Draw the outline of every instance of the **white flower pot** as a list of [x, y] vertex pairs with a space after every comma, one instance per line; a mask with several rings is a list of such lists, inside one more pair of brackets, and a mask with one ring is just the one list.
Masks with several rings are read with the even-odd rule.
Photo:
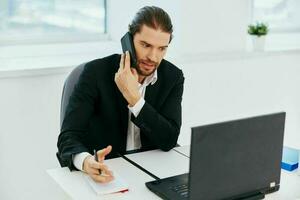
[[259, 36], [261, 37], [256, 36], [252, 36], [253, 46], [253, 50], [256, 51], [264, 51], [265, 47], [265, 44], [266, 36]]

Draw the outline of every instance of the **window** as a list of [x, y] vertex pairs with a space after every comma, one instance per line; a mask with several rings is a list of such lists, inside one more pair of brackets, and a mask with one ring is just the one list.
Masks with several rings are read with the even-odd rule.
[[35, 43], [69, 41], [84, 41], [100, 39], [102, 34], [106, 33], [106, 0], [58, 0], [60, 1], [52, 0], [0, 0], [0, 44], [13, 43], [20, 43], [24, 42]]
[[253, 0], [252, 3], [253, 3], [252, 8], [253, 10], [252, 15], [252, 23], [259, 22], [264, 22], [268, 24], [269, 28], [269, 33], [266, 39], [266, 51], [275, 51], [296, 50], [300, 49], [300, 0]]
[[266, 22], [269, 26], [271, 32], [300, 32], [300, 0], [254, 0], [253, 9], [253, 22], [260, 21]]

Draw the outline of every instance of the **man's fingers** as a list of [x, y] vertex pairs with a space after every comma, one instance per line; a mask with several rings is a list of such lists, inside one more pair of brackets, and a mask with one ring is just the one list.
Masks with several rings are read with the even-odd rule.
[[104, 160], [106, 155], [107, 155], [111, 152], [112, 148], [112, 146], [110, 145], [108, 146], [107, 147], [103, 149], [98, 151], [97, 154], [99, 162], [103, 161]]
[[131, 71], [134, 76], [138, 76], [138, 73], [136, 69], [135, 68], [131, 68]]
[[114, 176], [114, 173], [111, 171], [107, 169], [108, 170], [103, 170], [101, 173], [102, 175], [107, 176]]
[[94, 175], [90, 175], [93, 180], [97, 182], [103, 183], [107, 183], [113, 180], [114, 178], [112, 176], [108, 176]]
[[134, 77], [136, 80], [137, 82], [138, 80], [138, 73], [136, 69], [135, 68], [131, 68], [131, 72]]
[[96, 169], [100, 169], [100, 163], [94, 160], [93, 159], [90, 163], [90, 167]]
[[[106, 168], [101, 169], [99, 170], [100, 169], [91, 168], [89, 169], [88, 174], [98, 175], [113, 176], [113, 172], [106, 167]], [[101, 175], [100, 173], [101, 170]]]
[[88, 174], [90, 174], [93, 175], [91, 174], [96, 175], [100, 175], [99, 169], [91, 168], [89, 168]]
[[113, 172], [110, 170], [108, 168], [105, 164], [101, 164], [100, 162], [100, 165], [95, 165], [95, 169], [94, 167], [90, 167], [88, 171], [88, 174], [95, 175], [113, 176]]
[[107, 171], [108, 169], [107, 165], [105, 165], [105, 164], [94, 161], [94, 163], [93, 161], [90, 165], [92, 169], [93, 168], [98, 170], [101, 169], [99, 170], [103, 170]]
[[125, 69], [129, 70], [130, 68], [130, 56], [129, 51], [126, 51], [125, 56], [126, 54], [125, 60], [125, 64], [124, 69]]
[[123, 70], [124, 66], [125, 55], [123, 54], [122, 53], [120, 61], [119, 66], [118, 72], [121, 72]]
[[108, 168], [105, 164], [100, 164], [100, 170], [104, 172], [104, 173], [108, 173], [109, 169]]
[[111, 152], [112, 148], [111, 144], [110, 146], [109, 144], [106, 148], [105, 152], [105, 156]]

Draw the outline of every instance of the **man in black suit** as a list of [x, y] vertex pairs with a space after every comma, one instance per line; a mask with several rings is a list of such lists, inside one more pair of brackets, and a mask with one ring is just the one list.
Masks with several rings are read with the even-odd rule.
[[[164, 151], [168, 151], [176, 145], [181, 125], [181, 107], [184, 79], [182, 71], [169, 62], [163, 59], [172, 38], [173, 26], [167, 13], [160, 8], [147, 6], [139, 10], [129, 27], [129, 31], [132, 35], [137, 59], [137, 68], [130, 67], [130, 57], [128, 52], [120, 56], [116, 54], [101, 59], [97, 59], [87, 63], [71, 96], [68, 104], [58, 140], [58, 158], [62, 166], [67, 166], [72, 170], [81, 170], [89, 174], [96, 182], [110, 182], [113, 178], [113, 174], [103, 162], [105, 157], [112, 158], [131, 150], [147, 150], [159, 148]], [[95, 161], [92, 155], [96, 148], [99, 162]]]

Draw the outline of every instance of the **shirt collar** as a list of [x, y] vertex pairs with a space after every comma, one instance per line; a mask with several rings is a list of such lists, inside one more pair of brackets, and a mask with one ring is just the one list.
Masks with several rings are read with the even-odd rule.
[[152, 75], [151, 73], [151, 75], [146, 77], [144, 81], [143, 85], [148, 86], [150, 83], [152, 85], [156, 83], [154, 82], [156, 82], [158, 78], [157, 69], [156, 69]]

